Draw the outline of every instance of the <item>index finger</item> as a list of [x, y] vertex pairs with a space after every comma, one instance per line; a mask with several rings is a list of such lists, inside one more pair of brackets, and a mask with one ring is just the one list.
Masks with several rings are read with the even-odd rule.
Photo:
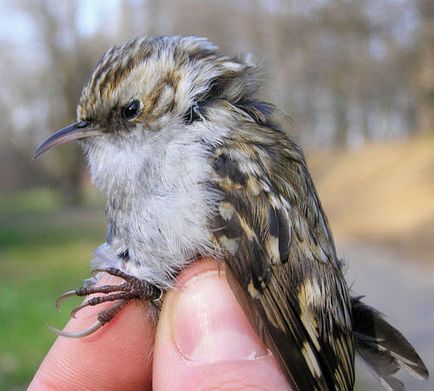
[[[29, 388], [30, 391], [41, 390], [67, 390], [76, 389], [99, 390], [117, 389], [128, 390], [151, 389], [152, 358], [152, 349], [155, 331], [155, 321], [150, 314], [146, 303], [134, 301], [124, 307], [114, 319], [90, 336], [76, 339], [58, 337], [40, 366]], [[86, 328], [94, 322], [99, 311], [114, 303], [105, 303], [94, 307], [88, 307], [79, 312], [76, 319], [71, 319], [66, 326], [67, 330], [80, 330]], [[98, 285], [118, 283], [123, 281], [110, 277], [104, 277]]]

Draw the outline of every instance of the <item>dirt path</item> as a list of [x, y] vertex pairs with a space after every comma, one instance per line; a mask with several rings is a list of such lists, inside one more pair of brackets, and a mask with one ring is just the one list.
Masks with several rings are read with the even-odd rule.
[[[427, 365], [433, 379], [434, 376], [434, 266], [426, 266], [418, 264], [411, 264], [411, 260], [405, 259], [394, 249], [383, 249], [356, 243], [338, 243], [338, 253], [346, 261], [348, 269], [346, 275], [347, 281], [351, 285], [354, 293], [366, 296], [365, 301], [385, 314], [388, 320], [402, 332], [413, 344]], [[360, 363], [357, 390], [382, 390], [379, 383], [375, 381], [370, 373]], [[398, 376], [404, 381], [407, 390], [434, 390], [434, 379], [424, 382], [417, 381], [410, 376]]]

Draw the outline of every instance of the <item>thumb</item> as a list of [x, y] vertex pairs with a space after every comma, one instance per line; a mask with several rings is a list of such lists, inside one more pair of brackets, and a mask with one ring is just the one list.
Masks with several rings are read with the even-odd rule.
[[206, 390], [211, 389], [264, 390], [289, 389], [289, 385], [272, 356], [261, 342], [239, 306], [226, 280], [224, 271], [216, 271], [216, 260], [210, 260], [196, 263], [180, 276], [177, 288], [169, 292], [165, 299], [157, 329], [154, 356], [153, 381], [154, 391], [174, 390]]

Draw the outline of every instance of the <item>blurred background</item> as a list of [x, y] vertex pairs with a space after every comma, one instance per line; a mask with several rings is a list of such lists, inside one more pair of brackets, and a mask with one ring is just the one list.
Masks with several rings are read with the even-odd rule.
[[[434, 121], [434, 2], [429, 0], [311, 0], [302, 2], [286, 0], [96, 0], [92, 1], [0, 0], [0, 390], [20, 390], [25, 388], [55, 337], [47, 329], [48, 324], [61, 327], [69, 316], [67, 311], [56, 313], [53, 301], [62, 291], [79, 285], [89, 272], [88, 264], [94, 248], [105, 238], [104, 199], [91, 185], [84, 160], [77, 145], [63, 146], [33, 162], [32, 155], [35, 146], [50, 133], [75, 120], [75, 108], [83, 83], [106, 48], [136, 36], [174, 34], [207, 36], [226, 53], [252, 52], [264, 69], [262, 95], [290, 115], [294, 124], [291, 134], [305, 149], [313, 176], [336, 237], [339, 254], [346, 260], [348, 280], [355, 292], [367, 295], [366, 301], [377, 306], [415, 345], [434, 373]], [[381, 389], [361, 364], [357, 390]], [[417, 383], [405, 378], [410, 390], [433, 390], [434, 382]]]

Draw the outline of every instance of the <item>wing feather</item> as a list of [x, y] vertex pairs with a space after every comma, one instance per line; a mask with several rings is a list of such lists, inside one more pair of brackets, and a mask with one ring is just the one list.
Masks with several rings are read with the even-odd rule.
[[[224, 252], [229, 271], [228, 280], [240, 303], [258, 333], [279, 361], [288, 378], [296, 389], [334, 389], [347, 390], [352, 389], [354, 381], [354, 349], [351, 328], [350, 301], [347, 288], [339, 266], [330, 232], [301, 154], [295, 158], [293, 145], [276, 143], [262, 146], [259, 140], [249, 140], [249, 134], [240, 134], [237, 139], [228, 140], [228, 145], [221, 145], [214, 151], [217, 164], [217, 176], [214, 185], [223, 195], [225, 205], [230, 205], [232, 213], [229, 222], [220, 212], [214, 222], [216, 240]], [[276, 172], [272, 171], [285, 165], [286, 169]], [[284, 150], [291, 150], [291, 155], [285, 156]], [[233, 232], [238, 232], [239, 236], [234, 238]]]

